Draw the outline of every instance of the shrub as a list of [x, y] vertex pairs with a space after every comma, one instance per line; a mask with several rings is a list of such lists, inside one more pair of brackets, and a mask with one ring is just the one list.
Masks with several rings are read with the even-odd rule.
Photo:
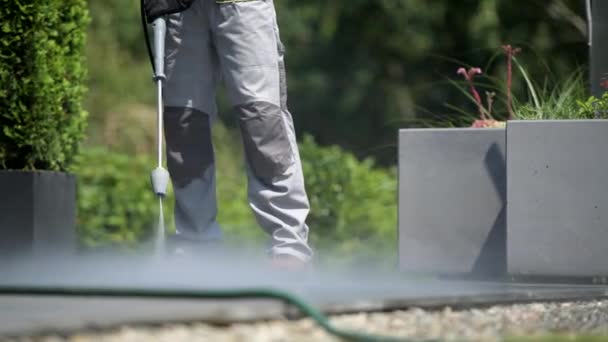
[[[112, 152], [104, 148], [87, 148], [82, 151], [77, 158], [72, 170], [78, 176], [78, 219], [77, 224], [81, 246], [88, 248], [118, 246], [131, 248], [150, 238], [157, 224], [158, 210], [158, 202], [151, 188], [149, 176], [156, 164], [150, 155], [133, 156]], [[169, 199], [165, 204], [165, 222], [172, 222], [172, 204]]]
[[594, 118], [599, 119], [604, 119], [608, 118], [608, 92], [605, 92], [598, 98], [594, 96], [589, 96], [584, 102], [582, 99], [577, 101], [578, 107], [578, 115], [583, 118], [592, 119]]
[[[384, 260], [395, 255], [397, 215], [396, 208], [396, 179], [395, 170], [376, 169], [372, 160], [359, 161], [352, 155], [337, 147], [320, 147], [308, 135], [300, 145], [306, 184], [312, 208], [307, 222], [311, 228], [311, 242], [318, 253], [320, 259], [333, 263], [350, 264], [373, 256]], [[78, 226], [82, 245], [88, 248], [112, 246], [133, 247], [150, 238], [157, 223], [158, 203], [151, 190], [148, 176], [155, 164], [152, 155], [141, 155], [134, 157], [128, 154], [112, 152], [104, 148], [86, 148], [78, 157], [73, 170], [78, 175]], [[238, 153], [227, 153], [233, 149], [223, 146], [217, 152], [219, 220], [225, 231], [227, 240], [242, 245], [243, 240], [258, 244], [267, 238], [256, 224], [246, 200], [246, 183]], [[171, 193], [165, 203], [165, 221], [170, 231], [174, 230], [173, 219], [173, 197]], [[227, 139], [231, 137], [226, 130], [219, 130], [219, 136]]]
[[86, 0], [53, 0], [32, 2], [0, 0], [0, 33], [0, 107], [0, 167], [7, 169], [32, 169], [66, 170], [78, 150], [78, 146], [84, 134], [86, 118], [82, 105], [85, 89], [86, 70], [84, 53], [87, 25], [89, 20]]
[[[128, 125], [118, 133], [114, 140], [119, 143], [113, 148], [101, 147], [87, 147], [82, 150], [71, 170], [78, 176], [78, 227], [81, 245], [85, 248], [123, 247], [128, 249], [135, 248], [152, 236], [153, 231], [157, 225], [158, 209], [158, 202], [151, 189], [149, 174], [156, 166], [154, 140], [145, 141], [142, 145], [151, 147], [149, 151], [138, 152], [130, 146], [120, 145], [126, 141], [123, 135], [132, 135], [135, 127]], [[221, 124], [217, 124], [213, 131], [216, 152], [217, 176], [217, 192], [219, 211], [219, 220], [225, 232], [226, 240], [237, 242], [261, 242], [266, 238], [262, 230], [258, 227], [247, 203], [247, 191], [241, 152], [233, 134]], [[164, 218], [168, 231], [175, 231], [173, 219], [174, 198], [170, 183], [168, 196], [164, 202]]]
[[356, 157], [336, 146], [330, 147], [319, 147], [310, 136], [305, 136], [300, 148], [307, 190], [311, 203], [311, 211], [308, 222], [311, 229], [311, 242], [323, 252], [328, 253], [328, 260], [335, 259], [331, 262], [352, 262], [373, 256], [383, 260], [396, 254], [397, 220], [397, 182], [395, 169], [387, 170], [376, 168], [372, 159], [358, 161]]

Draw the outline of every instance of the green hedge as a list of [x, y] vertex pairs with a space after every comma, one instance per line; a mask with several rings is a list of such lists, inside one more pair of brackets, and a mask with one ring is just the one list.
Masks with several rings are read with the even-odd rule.
[[[311, 211], [308, 221], [311, 231], [311, 241], [321, 259], [342, 263], [355, 260], [355, 256], [368, 259], [373, 256], [384, 259], [395, 255], [397, 222], [396, 201], [397, 182], [395, 171], [375, 168], [371, 160], [361, 161], [337, 147], [320, 147], [309, 137], [305, 137], [300, 146], [307, 189], [311, 203]], [[83, 246], [92, 247], [116, 245], [133, 246], [149, 238], [156, 223], [158, 205], [150, 187], [149, 174], [155, 165], [152, 156], [146, 155], [135, 157], [102, 149], [85, 149], [78, 159], [75, 171], [79, 179], [79, 227]], [[246, 180], [242, 168], [242, 157], [221, 146], [217, 150], [219, 219], [228, 240], [261, 242], [266, 237], [257, 225], [246, 201]], [[164, 212], [166, 220], [172, 231], [172, 212], [173, 198], [171, 194]]]
[[394, 260], [397, 249], [397, 180], [396, 169], [384, 169], [375, 167], [373, 159], [360, 161], [353, 155], [336, 146], [328, 147], [319, 147], [310, 136], [305, 136], [300, 146], [301, 155], [307, 191], [311, 202], [311, 211], [308, 221], [311, 231], [311, 241], [321, 252], [329, 253], [328, 259], [368, 259], [375, 257], [381, 260]]
[[[156, 198], [151, 189], [149, 175], [155, 165], [152, 159], [147, 155], [135, 156], [112, 152], [104, 148], [85, 148], [78, 156], [72, 170], [78, 176], [78, 218], [77, 223], [81, 245], [86, 248], [91, 248], [115, 246], [134, 247], [151, 236], [157, 223], [158, 207]], [[166, 213], [170, 213], [172, 208], [167, 208]]]
[[25, 169], [66, 170], [77, 152], [79, 143], [83, 137], [86, 123], [86, 114], [82, 106], [85, 90], [86, 67], [84, 54], [85, 50], [86, 30], [89, 20], [86, 0], [60, 0], [28, 1], [0, 0], [0, 85], [0, 169]]

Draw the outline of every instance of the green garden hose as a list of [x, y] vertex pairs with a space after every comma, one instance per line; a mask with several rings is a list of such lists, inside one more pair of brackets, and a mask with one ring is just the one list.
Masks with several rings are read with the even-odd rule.
[[340, 329], [331, 324], [325, 315], [300, 298], [288, 292], [270, 288], [251, 288], [227, 290], [222, 289], [212, 290], [180, 289], [152, 289], [130, 288], [53, 287], [33, 286], [10, 286], [0, 285], [0, 295], [56, 296], [77, 297], [110, 297], [184, 299], [271, 299], [281, 301], [296, 307], [305, 315], [309, 317], [328, 333], [337, 337], [348, 341], [369, 342], [406, 342], [410, 340], [393, 337], [379, 336]]

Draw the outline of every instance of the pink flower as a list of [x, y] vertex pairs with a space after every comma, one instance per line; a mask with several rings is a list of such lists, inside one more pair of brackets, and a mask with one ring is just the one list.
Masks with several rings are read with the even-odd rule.
[[467, 71], [465, 68], [462, 67], [457, 70], [457, 74], [462, 74], [465, 78], [468, 81], [472, 81], [475, 75], [478, 74], [482, 74], [482, 70], [479, 68], [475, 67], [471, 68]]
[[482, 70], [479, 68], [471, 68], [468, 70], [462, 67], [457, 70], [457, 74], [462, 74], [467, 82], [469, 82], [470, 90], [473, 96], [478, 107], [479, 113], [482, 120], [486, 119], [482, 103], [481, 98], [474, 85], [473, 79], [476, 74], [482, 74]]

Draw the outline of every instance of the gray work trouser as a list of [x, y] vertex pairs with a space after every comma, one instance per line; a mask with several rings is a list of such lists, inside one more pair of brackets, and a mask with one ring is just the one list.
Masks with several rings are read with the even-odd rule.
[[217, 214], [215, 168], [210, 127], [217, 116], [215, 97], [216, 84], [222, 79], [226, 86], [229, 98], [237, 113], [245, 151], [249, 203], [258, 222], [271, 237], [270, 254], [289, 254], [305, 260], [310, 259], [312, 252], [308, 245], [308, 227], [305, 223], [309, 210], [292, 118], [286, 106], [286, 87], [282, 45], [280, 41], [273, 0], [258, 0], [218, 4], [213, 0], [197, 0], [187, 11], [169, 16], [167, 24], [166, 59], [167, 80], [165, 90], [165, 127], [168, 167], [172, 179], [176, 201], [175, 216], [177, 235], [190, 240], [207, 242], [221, 239], [221, 231], [216, 219]]

